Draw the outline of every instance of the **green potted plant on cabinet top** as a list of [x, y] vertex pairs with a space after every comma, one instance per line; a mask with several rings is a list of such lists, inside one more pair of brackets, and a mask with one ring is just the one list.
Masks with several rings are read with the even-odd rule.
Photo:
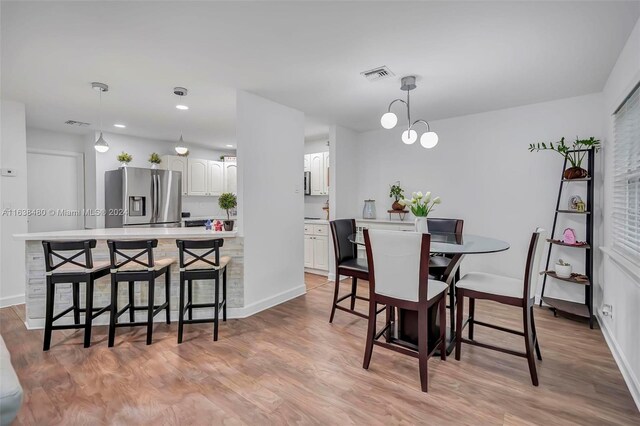
[[151, 168], [155, 170], [162, 161], [161, 158], [158, 153], [153, 152], [150, 156], [148, 161], [151, 163]]
[[230, 220], [230, 210], [236, 208], [237, 204], [237, 199], [235, 194], [231, 193], [224, 193], [219, 196], [219, 200], [218, 200], [220, 208], [226, 210], [227, 216], [227, 220], [223, 220], [225, 231], [232, 231], [234, 227], [234, 220]]
[[600, 148], [600, 140], [591, 137], [588, 139], [576, 139], [570, 146], [565, 144], [565, 139], [563, 136], [560, 141], [547, 143], [543, 142], [529, 145], [529, 152], [535, 152], [546, 150], [550, 150], [560, 153], [572, 166], [566, 169], [563, 174], [564, 179], [579, 179], [588, 177], [588, 172], [581, 167], [587, 151], [577, 152], [575, 151], [586, 150], [594, 148], [597, 153]]
[[389, 194], [390, 198], [395, 198], [391, 208], [395, 211], [404, 211], [404, 205], [400, 203], [400, 200], [404, 198], [404, 190], [400, 185], [399, 181], [394, 184], [390, 186], [390, 192]]
[[133, 157], [129, 154], [123, 151], [117, 156], [117, 160], [121, 163], [121, 167], [126, 167], [133, 159]]

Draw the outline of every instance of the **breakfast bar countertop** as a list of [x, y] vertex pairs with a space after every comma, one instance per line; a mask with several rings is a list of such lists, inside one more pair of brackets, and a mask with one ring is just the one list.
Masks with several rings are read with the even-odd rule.
[[213, 231], [207, 230], [201, 227], [190, 228], [180, 227], [164, 228], [160, 227], [131, 227], [127, 228], [111, 228], [89, 229], [43, 232], [26, 233], [13, 235], [14, 239], [30, 241], [37, 240], [61, 240], [84, 239], [95, 239], [99, 240], [114, 239], [143, 239], [147, 238], [166, 239], [192, 238], [196, 239], [209, 238], [233, 238], [237, 236], [237, 231]]

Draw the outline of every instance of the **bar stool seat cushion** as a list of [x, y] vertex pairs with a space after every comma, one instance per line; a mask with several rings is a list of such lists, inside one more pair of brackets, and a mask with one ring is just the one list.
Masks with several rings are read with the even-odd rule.
[[107, 268], [111, 265], [109, 261], [93, 261], [93, 268], [85, 268], [69, 263], [62, 265], [51, 272], [52, 274], [63, 273], [89, 273], [98, 271], [98, 270]]
[[183, 269], [185, 270], [217, 270], [225, 268], [229, 264], [231, 260], [231, 256], [221, 256], [219, 259], [219, 265], [215, 266], [201, 260], [198, 260], [190, 264]]
[[15, 418], [21, 406], [23, 397], [23, 391], [17, 376], [11, 364], [10, 355], [2, 338], [0, 335], [0, 424], [5, 425], [9, 425]]
[[521, 280], [483, 272], [472, 272], [464, 275], [456, 284], [456, 288], [461, 288], [468, 290], [486, 293], [494, 295], [511, 297], [516, 298], [523, 298], [523, 281]]
[[[150, 269], [145, 266], [134, 262], [130, 262], [116, 269], [119, 272], [143, 271], [147, 271]], [[174, 263], [176, 263], [176, 259], [170, 258], [162, 258], [160, 259], [155, 259], [154, 264], [152, 269], [157, 271]]]
[[342, 268], [368, 273], [368, 264], [366, 259], [353, 258], [344, 261], [339, 264], [339, 267]]

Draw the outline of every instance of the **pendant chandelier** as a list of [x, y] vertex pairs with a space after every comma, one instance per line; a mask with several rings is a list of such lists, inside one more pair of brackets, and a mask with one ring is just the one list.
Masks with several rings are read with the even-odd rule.
[[102, 116], [101, 97], [103, 92], [108, 92], [109, 88], [107, 84], [96, 82], [92, 82], [92, 88], [99, 92], [99, 126], [100, 134], [94, 145], [95, 150], [100, 153], [106, 153], [109, 149], [109, 145], [103, 137], [102, 128]]
[[406, 76], [401, 79], [401, 90], [407, 91], [406, 100], [400, 99], [395, 99], [389, 104], [387, 113], [383, 114], [380, 121], [383, 128], [387, 129], [391, 129], [395, 127], [398, 121], [398, 117], [391, 110], [392, 105], [397, 102], [403, 103], [407, 110], [407, 129], [402, 134], [401, 138], [402, 142], [409, 145], [415, 143], [418, 139], [416, 130], [413, 128], [418, 124], [424, 124], [427, 131], [420, 136], [420, 144], [425, 148], [429, 149], [435, 147], [438, 142], [438, 135], [430, 129], [429, 123], [421, 119], [411, 122], [410, 105], [410, 91], [417, 87], [415, 83], [417, 77], [413, 76]]
[[[177, 145], [176, 143], [175, 149], [176, 153], [180, 155], [184, 155], [188, 152], [188, 148], [185, 143], [183, 139], [182, 130], [180, 136]], [[186, 88], [180, 87], [174, 87], [173, 93], [178, 96], [178, 99], [181, 99], [182, 97], [187, 95], [188, 91]], [[180, 110], [188, 110], [188, 108], [180, 103], [175, 107]]]

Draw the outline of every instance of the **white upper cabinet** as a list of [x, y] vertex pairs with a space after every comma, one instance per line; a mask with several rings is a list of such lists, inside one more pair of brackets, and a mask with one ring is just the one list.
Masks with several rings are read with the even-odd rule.
[[330, 165], [329, 160], [329, 152], [324, 152], [323, 155], [323, 190], [325, 195], [329, 194], [329, 186], [330, 181], [329, 174]]
[[224, 162], [224, 183], [225, 188], [224, 192], [228, 192], [232, 193], [237, 194], [237, 162]]
[[321, 152], [319, 153], [308, 154], [309, 158], [309, 170], [311, 173], [311, 195], [328, 195], [329, 183], [329, 152]]
[[219, 196], [224, 192], [224, 163], [219, 161], [208, 161], [208, 195]]
[[311, 155], [309, 154], [305, 154], [304, 157], [304, 172], [310, 172], [310, 159]]
[[182, 188], [182, 194], [187, 196], [188, 192], [188, 162], [187, 158], [179, 156], [170, 155], [166, 155], [162, 157], [162, 162], [163, 168], [168, 170], [177, 171], [181, 172]]
[[208, 160], [196, 159], [188, 159], [188, 171], [187, 175], [188, 179], [188, 195], [208, 195], [209, 181], [209, 171]]

